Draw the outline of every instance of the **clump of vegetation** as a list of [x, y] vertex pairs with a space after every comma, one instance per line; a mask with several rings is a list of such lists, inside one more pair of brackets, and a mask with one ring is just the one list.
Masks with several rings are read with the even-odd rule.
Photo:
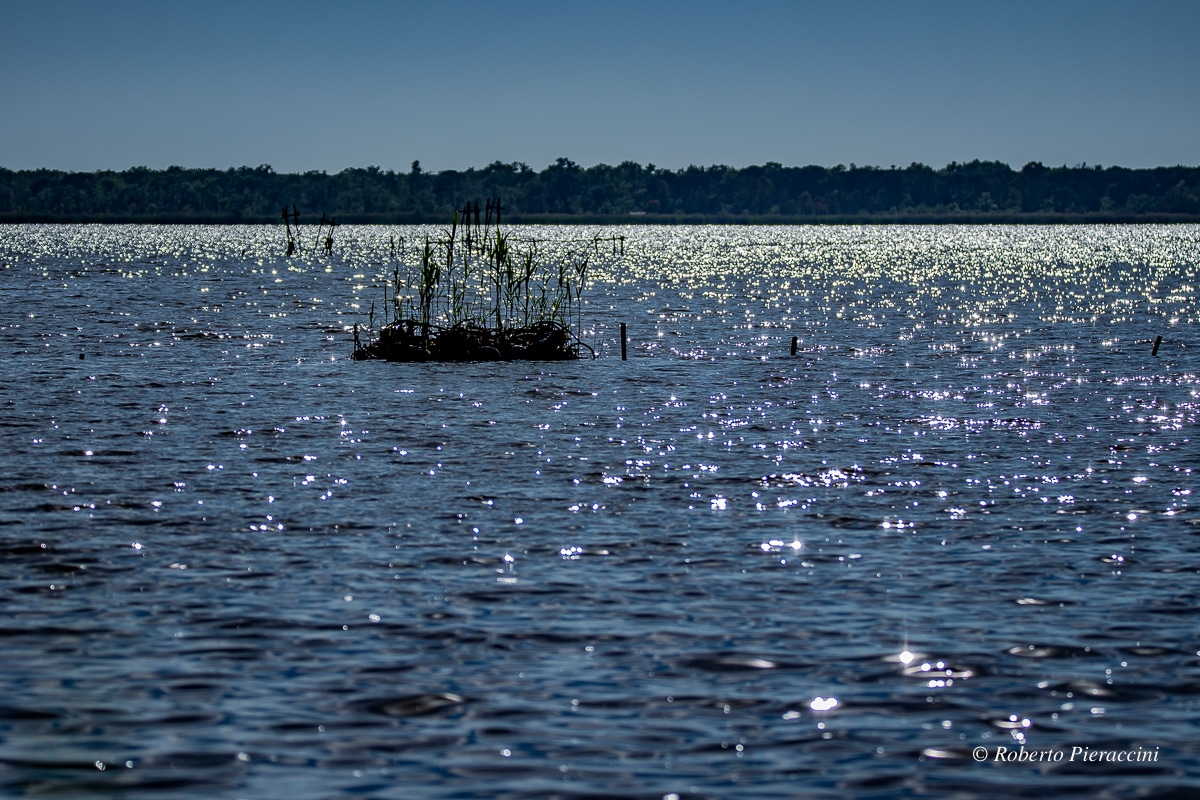
[[[455, 213], [451, 227], [436, 239], [425, 237], [416, 252], [415, 263], [397, 264], [384, 287], [383, 308], [386, 321], [376, 332], [374, 303], [365, 333], [366, 344], [356, 324], [354, 358], [399, 361], [560, 360], [580, 358], [581, 350], [594, 351], [577, 336], [581, 326], [582, 294], [587, 282], [590, 253], [584, 248], [560, 258], [551, 266], [544, 261], [538, 240], [514, 240], [500, 227], [500, 202], [489, 200], [482, 224], [478, 204]], [[610, 239], [590, 239], [597, 250], [599, 243]]]

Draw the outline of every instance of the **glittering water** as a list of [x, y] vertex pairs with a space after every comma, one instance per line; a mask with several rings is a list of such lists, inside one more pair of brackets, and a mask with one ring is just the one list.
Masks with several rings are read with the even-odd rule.
[[[352, 325], [365, 322], [393, 263], [390, 244], [419, 241], [420, 228], [341, 227], [333, 257], [282, 258], [282, 233], [267, 227], [10, 226], [0, 229], [0, 644], [0, 788], [13, 796], [729, 797], [1002, 795], [1017, 791], [1184, 795], [1200, 789], [1200, 643], [1192, 616], [1200, 595], [1195, 429], [1200, 401], [1196, 290], [1200, 275], [1200, 227], [628, 227], [624, 254], [597, 256], [582, 327], [601, 358], [571, 363], [399, 364], [349, 361]], [[553, 256], [593, 230], [521, 228]], [[1050, 763], [996, 761], [1023, 748]], [[1124, 753], [1136, 761], [1085, 761], [1086, 752]], [[619, 360], [619, 323], [628, 323], [630, 360]]]

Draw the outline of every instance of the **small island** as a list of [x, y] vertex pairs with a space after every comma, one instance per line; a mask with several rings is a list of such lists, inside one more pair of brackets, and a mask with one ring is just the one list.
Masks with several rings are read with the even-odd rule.
[[[579, 358], [584, 349], [594, 356], [594, 351], [579, 338], [583, 291], [586, 285], [591, 252], [586, 248], [556, 254], [553, 265], [545, 260], [538, 239], [514, 239], [500, 228], [500, 200], [488, 199], [481, 222], [479, 203], [455, 212], [451, 227], [438, 239], [424, 238], [415, 264], [397, 264], [383, 288], [384, 323], [376, 331], [374, 302], [366, 329], [355, 326], [353, 359], [412, 362], [437, 361], [566, 360]], [[587, 244], [598, 253], [600, 242], [623, 246], [623, 237], [587, 239]]]

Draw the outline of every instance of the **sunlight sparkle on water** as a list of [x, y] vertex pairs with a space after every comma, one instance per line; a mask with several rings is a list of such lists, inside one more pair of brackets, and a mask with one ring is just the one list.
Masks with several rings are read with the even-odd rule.
[[[968, 794], [995, 790], [969, 762], [972, 747], [1025, 741], [1032, 748], [1162, 741], [1172, 763], [1161, 773], [1079, 770], [1051, 775], [1062, 794], [1132, 793], [1197, 774], [1192, 719], [1178, 704], [1194, 687], [1195, 487], [1195, 431], [1200, 420], [1199, 226], [621, 226], [626, 256], [595, 264], [580, 310], [582, 335], [600, 358], [561, 363], [356, 363], [348, 360], [355, 326], [378, 325], [385, 283], [438, 226], [342, 226], [333, 255], [284, 256], [278, 226], [8, 226], [0, 240], [0, 277], [20, 304], [0, 325], [9, 376], [0, 458], [0, 520], [15, 532], [1, 554], [10, 615], [9, 693], [22, 699], [3, 755], [29, 792], [83, 792], [70, 752], [113, 767], [128, 752], [145, 787], [182, 785], [197, 798], [229, 785], [247, 793], [377, 794], [396, 784], [428, 797], [463, 795], [484, 781], [499, 794], [560, 785], [565, 793], [690, 794], [736, 783], [746, 796], [795, 794], [796, 779], [830, 796], [871, 786], [933, 794], [949, 780]], [[548, 259], [567, 252], [578, 228], [514, 226], [513, 235], [544, 239]], [[1036, 794], [1048, 774], [1004, 767], [1006, 788]], [[421, 749], [369, 746], [400, 731]], [[620, 360], [619, 324], [628, 323], [629, 360]], [[912, 756], [936, 758], [955, 773], [918, 766]], [[63, 770], [43, 760], [50, 747], [66, 753]], [[170, 748], [145, 744], [166, 724]]]

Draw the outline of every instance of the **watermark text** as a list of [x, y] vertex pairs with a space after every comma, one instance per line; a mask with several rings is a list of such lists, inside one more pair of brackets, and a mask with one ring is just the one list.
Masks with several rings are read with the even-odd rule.
[[992, 749], [979, 745], [972, 752], [972, 757], [978, 762], [1013, 763], [1124, 763], [1157, 762], [1159, 758], [1159, 748], [1137, 748], [1125, 750], [1112, 750], [1078, 746], [1040, 750], [1022, 747], [1014, 748], [999, 746]]

